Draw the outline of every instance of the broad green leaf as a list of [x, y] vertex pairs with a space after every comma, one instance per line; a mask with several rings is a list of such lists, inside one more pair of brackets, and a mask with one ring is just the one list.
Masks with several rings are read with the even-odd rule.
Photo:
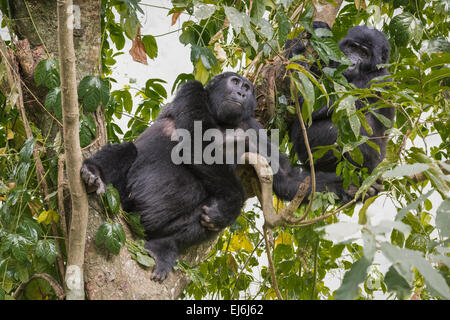
[[107, 202], [109, 207], [114, 214], [118, 214], [120, 210], [120, 198], [119, 194], [117, 190], [112, 184], [108, 184], [105, 195], [106, 195]]
[[243, 14], [236, 9], [232, 7], [224, 6], [225, 13], [229, 20], [231, 25], [236, 31], [237, 34], [239, 34], [244, 23], [243, 20]]
[[400, 248], [392, 245], [384, 241], [381, 245], [381, 249], [384, 255], [393, 263], [395, 267], [401, 270], [397, 270], [400, 274], [405, 275], [408, 282], [412, 281], [412, 275], [411, 271], [412, 267], [415, 267], [423, 277], [428, 288], [435, 294], [440, 296], [445, 299], [450, 299], [450, 290], [444, 278], [422, 255], [419, 251], [412, 250], [405, 248]]
[[112, 92], [111, 91], [111, 96], [121, 105], [126, 112], [130, 113], [132, 112], [133, 102], [132, 97], [129, 91], [127, 90], [121, 89], [123, 90], [116, 90]]
[[398, 166], [391, 170], [384, 173], [383, 174], [383, 178], [392, 178], [396, 177], [409, 176], [411, 175], [420, 173], [429, 169], [430, 168], [429, 164], [423, 163], [416, 163], [412, 164], [406, 164]]
[[450, 199], [445, 199], [441, 204], [437, 210], [436, 213], [436, 225], [437, 229], [439, 229], [441, 237], [449, 237], [450, 235]]
[[109, 86], [107, 80], [97, 77], [90, 75], [88, 75], [81, 80], [78, 89], [78, 95], [83, 104], [86, 111], [93, 112], [96, 110], [100, 103], [105, 107], [107, 106], [110, 98], [110, 93]]
[[366, 215], [368, 207], [378, 198], [375, 196], [373, 197], [371, 197], [364, 201], [364, 203], [358, 214], [359, 216], [358, 223], [362, 225], [366, 224], [367, 222], [367, 217]]
[[400, 221], [382, 220], [377, 225], [373, 226], [368, 226], [367, 229], [371, 231], [374, 234], [379, 234], [388, 233], [392, 231], [392, 229], [395, 229], [405, 234], [409, 234], [410, 230], [411, 232], [411, 227], [404, 223]]
[[406, 280], [401, 274], [399, 274], [395, 267], [391, 266], [388, 271], [384, 277], [384, 282], [385, 282], [387, 286], [389, 291], [394, 291], [397, 295], [398, 298], [402, 299], [409, 295], [411, 291], [411, 287], [410, 286]]
[[43, 234], [42, 233], [42, 228], [38, 225], [34, 219], [28, 218], [24, 218], [19, 224], [17, 229], [17, 233], [23, 236], [33, 242], [37, 242], [39, 235]]
[[20, 161], [23, 162], [28, 162], [30, 161], [33, 154], [34, 148], [35, 139], [33, 137], [29, 137], [23, 145], [20, 151]]
[[4, 252], [8, 250], [12, 253], [13, 257], [17, 259], [18, 261], [23, 262], [27, 261], [28, 246], [32, 245], [30, 241], [24, 237], [18, 234], [8, 234], [3, 240], [2, 238], [2, 243], [0, 248], [0, 252]]
[[36, 255], [41, 258], [45, 259], [49, 264], [53, 264], [55, 261], [58, 254], [57, 247], [56, 249], [55, 241], [52, 239], [43, 239], [38, 241], [36, 248]]
[[263, 18], [261, 18], [258, 23], [258, 27], [260, 27], [260, 33], [265, 37], [268, 39], [272, 39], [274, 32], [272, 25], [265, 19]]
[[196, 10], [195, 8], [194, 15], [198, 20], [207, 19], [213, 15], [216, 9], [216, 7], [214, 6], [204, 5], [200, 5]]
[[324, 230], [326, 235], [325, 236], [326, 239], [337, 243], [344, 241], [346, 241], [348, 237], [354, 235], [362, 229], [362, 226], [358, 224], [349, 222], [340, 222], [332, 224], [326, 226], [317, 228], [316, 230], [320, 231]]
[[145, 50], [150, 59], [154, 59], [157, 57], [158, 53], [158, 48], [156, 40], [152, 35], [145, 35], [142, 37], [142, 41], [144, 44]]
[[376, 250], [376, 244], [375, 235], [368, 231], [364, 229], [362, 231], [363, 248], [364, 256], [368, 261], [372, 261], [374, 257]]
[[[79, 130], [80, 144], [81, 148], [83, 148], [89, 145], [94, 137], [91, 127], [92, 127], [92, 123], [89, 121], [87, 116], [82, 115], [80, 119], [79, 126]], [[94, 125], [95, 127], [95, 122]]]
[[148, 255], [143, 254], [139, 252], [136, 253], [136, 258], [135, 260], [140, 264], [146, 267], [151, 267], [155, 265], [155, 260], [151, 257]]
[[394, 39], [395, 43], [399, 46], [407, 46], [411, 40], [415, 40], [416, 43], [421, 40], [423, 32], [423, 27], [419, 19], [416, 19], [410, 12], [404, 11], [398, 15], [393, 17], [390, 22], [389, 26], [389, 30], [391, 35]]
[[431, 82], [436, 82], [441, 80], [442, 79], [450, 77], [450, 68], [441, 68], [443, 69], [433, 70], [432, 70], [430, 74], [426, 75], [423, 80], [423, 84], [425, 85]]
[[53, 87], [47, 94], [45, 100], [45, 106], [47, 110], [53, 110], [54, 113], [57, 118], [61, 120], [62, 118], [62, 113], [61, 92], [61, 88], [59, 87]]
[[104, 222], [97, 231], [95, 241], [97, 246], [105, 245], [108, 250], [112, 253], [116, 255], [120, 253], [120, 248], [124, 245], [126, 238], [125, 233], [121, 224], [116, 222]]
[[359, 290], [359, 284], [365, 281], [367, 275], [367, 271], [368, 267], [373, 263], [364, 257], [362, 257], [354, 263], [350, 270], [345, 273], [344, 278], [341, 285], [335, 293], [335, 300], [347, 300], [354, 299], [358, 296]]
[[361, 124], [357, 115], [355, 113], [351, 115], [350, 115], [348, 119], [349, 119], [350, 126], [355, 136], [355, 137], [359, 137], [360, 133]]
[[133, 232], [137, 234], [139, 236], [143, 238], [147, 237], [146, 236], [145, 230], [141, 223], [140, 222], [140, 216], [138, 213], [130, 212], [126, 212], [122, 211], [123, 215], [124, 215], [125, 219]]
[[58, 61], [54, 59], [46, 59], [40, 61], [37, 65], [34, 71], [34, 79], [35, 83], [39, 86], [43, 84], [49, 89], [52, 89], [56, 87], [60, 86], [60, 82], [59, 69]]
[[280, 45], [285, 43], [288, 35], [291, 29], [291, 25], [288, 18], [283, 9], [279, 7], [278, 9], [275, 17], [278, 24], [278, 41]]

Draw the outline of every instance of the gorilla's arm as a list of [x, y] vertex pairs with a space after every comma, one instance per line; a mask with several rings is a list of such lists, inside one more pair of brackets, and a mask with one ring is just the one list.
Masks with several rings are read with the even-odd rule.
[[[276, 195], [283, 200], [292, 200], [294, 197], [303, 179], [300, 175], [299, 169], [292, 167], [290, 162], [286, 155], [285, 155], [279, 151], [278, 146], [274, 146], [268, 136], [264, 135], [265, 136], [258, 136], [266, 141], [267, 147], [266, 149], [269, 156], [269, 162], [273, 170], [279, 169], [274, 173], [273, 180], [273, 188]], [[249, 118], [245, 123], [245, 129], [252, 129], [258, 131], [264, 127], [254, 118]], [[269, 154], [272, 150], [276, 152], [276, 155]], [[273, 162], [277, 160], [277, 164]]]
[[100, 195], [106, 191], [106, 186], [111, 183], [118, 190], [123, 206], [128, 196], [127, 188], [126, 184], [128, 171], [135, 160], [137, 156], [137, 150], [134, 143], [128, 142], [117, 144], [107, 144], [99, 151], [89, 158], [84, 161], [81, 170], [81, 176], [86, 184], [87, 190], [89, 192], [95, 192]]

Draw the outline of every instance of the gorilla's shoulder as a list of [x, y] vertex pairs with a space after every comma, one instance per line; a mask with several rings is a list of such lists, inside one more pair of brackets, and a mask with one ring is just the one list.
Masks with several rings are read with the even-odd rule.
[[176, 93], [175, 100], [180, 97], [184, 97], [187, 95], [192, 95], [201, 94], [205, 92], [205, 90], [202, 83], [198, 81], [194, 80], [190, 80], [185, 83], [178, 89]]

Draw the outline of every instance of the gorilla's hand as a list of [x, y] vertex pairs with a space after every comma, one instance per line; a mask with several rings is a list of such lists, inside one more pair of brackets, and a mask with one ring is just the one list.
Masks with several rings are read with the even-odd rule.
[[100, 171], [99, 173], [98, 169], [91, 165], [87, 164], [83, 164], [81, 169], [80, 171], [82, 180], [84, 181], [86, 185], [86, 189], [87, 193], [91, 193], [95, 192], [99, 195], [105, 193], [106, 189], [106, 185], [105, 184], [102, 180], [100, 176]]
[[223, 218], [223, 217], [219, 210], [217, 201], [213, 200], [212, 199], [212, 203], [208, 205], [202, 205], [200, 209], [202, 211], [200, 215], [200, 224], [208, 230], [218, 232], [227, 225]]

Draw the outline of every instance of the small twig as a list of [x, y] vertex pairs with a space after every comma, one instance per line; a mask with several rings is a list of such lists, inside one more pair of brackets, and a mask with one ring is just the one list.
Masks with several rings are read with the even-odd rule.
[[50, 285], [54, 291], [58, 298], [58, 300], [63, 300], [65, 295], [64, 296], [64, 291], [60, 284], [50, 275], [45, 273], [38, 273], [40, 274], [35, 274], [30, 277], [28, 281], [21, 284], [14, 293], [14, 296], [13, 294], [14, 299], [18, 299], [22, 293], [23, 291], [32, 280], [39, 278], [46, 280]]
[[248, 77], [248, 75], [253, 66], [257, 65], [256, 64], [261, 58], [263, 54], [263, 51], [260, 51], [258, 54], [251, 62], [247, 67], [244, 73], [244, 77]]
[[262, 237], [260, 240], [255, 246], [253, 250], [249, 255], [243, 267], [237, 276], [235, 282], [231, 296], [233, 300], [235, 298], [233, 298], [237, 285], [237, 283], [240, 277], [244, 271], [247, 267], [251, 258], [255, 252], [256, 250], [264, 239]]
[[302, 216], [300, 220], [304, 220], [309, 213], [311, 209], [316, 187], [315, 171], [312, 153], [310, 147], [306, 129], [302, 115], [298, 98], [298, 93], [294, 91], [295, 86], [293, 76], [291, 72], [289, 72], [290, 82], [291, 95], [294, 99], [295, 104], [298, 117], [301, 127], [306, 149], [308, 154], [308, 157], [310, 168], [312, 184], [311, 185], [310, 200], [308, 205], [303, 216]]
[[271, 256], [271, 252], [269, 242], [267, 236], [268, 227], [267, 226], [263, 226], [264, 242], [265, 240], [266, 252], [268, 261], [269, 271], [271, 275], [273, 288], [278, 298], [278, 299], [283, 300], [283, 298], [280, 292], [278, 287], [278, 283], [276, 277], [274, 264]]

